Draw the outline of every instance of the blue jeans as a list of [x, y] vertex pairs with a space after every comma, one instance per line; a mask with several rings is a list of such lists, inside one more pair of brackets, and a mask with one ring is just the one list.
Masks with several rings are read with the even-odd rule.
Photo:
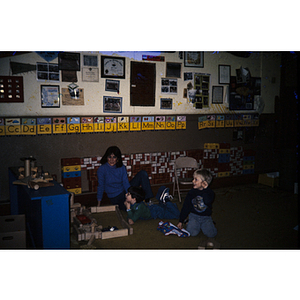
[[215, 227], [211, 216], [200, 216], [190, 212], [189, 216], [189, 220], [186, 229], [191, 235], [192, 236], [197, 236], [200, 232], [202, 229], [203, 234], [208, 237], [212, 238], [216, 236], [217, 235], [217, 231], [216, 227]]
[[150, 205], [148, 206], [150, 210], [151, 215], [153, 219], [159, 218], [160, 219], [179, 219], [180, 212], [176, 204], [175, 203], [167, 202], [166, 203], [166, 204], [159, 203], [157, 206], [156, 204]]
[[[151, 187], [151, 186], [147, 172], [143, 170], [142, 170], [136, 174], [134, 178], [130, 181], [130, 185], [133, 186], [137, 187], [141, 186], [145, 192], [145, 199], [149, 199], [153, 197], [153, 193]], [[126, 196], [126, 191], [124, 191], [116, 197], [108, 199], [110, 200], [111, 204], [115, 205], [119, 205], [120, 210], [126, 210], [124, 203]]]

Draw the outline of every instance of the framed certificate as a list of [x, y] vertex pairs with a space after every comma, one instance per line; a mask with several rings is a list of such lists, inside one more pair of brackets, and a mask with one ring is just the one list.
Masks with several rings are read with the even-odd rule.
[[219, 65], [219, 84], [230, 84], [231, 68], [231, 66], [229, 65]]
[[116, 78], [125, 79], [125, 57], [117, 57], [105, 56], [101, 56], [101, 77], [104, 78]]

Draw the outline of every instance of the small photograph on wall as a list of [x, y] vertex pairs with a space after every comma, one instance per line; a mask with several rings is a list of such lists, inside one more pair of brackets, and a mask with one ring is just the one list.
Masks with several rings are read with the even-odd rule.
[[115, 92], [119, 93], [120, 81], [118, 80], [114, 80], [106, 79], [105, 86], [105, 91]]
[[190, 81], [188, 80], [192, 81], [193, 79], [193, 72], [184, 72], [184, 81]]
[[163, 78], [161, 80], [161, 93], [166, 94], [177, 94], [177, 79], [173, 79]]
[[122, 97], [118, 97], [104, 96], [103, 99], [103, 112], [108, 113], [122, 113]]
[[160, 109], [167, 109], [171, 110], [172, 108], [172, 102], [173, 102], [172, 98], [161, 98], [161, 102]]

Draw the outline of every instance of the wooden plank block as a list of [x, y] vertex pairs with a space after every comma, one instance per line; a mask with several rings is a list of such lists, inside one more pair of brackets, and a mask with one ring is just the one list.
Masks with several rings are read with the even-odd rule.
[[106, 239], [118, 237], [128, 236], [128, 229], [126, 228], [124, 229], [120, 229], [112, 231], [108, 231], [102, 232], [102, 239]]
[[103, 206], [97, 207], [97, 213], [102, 212], [108, 212], [115, 211], [117, 206], [118, 205], [110, 205], [108, 206]]
[[128, 230], [128, 234], [131, 235], [133, 234], [133, 228], [126, 222], [121, 214], [120, 209], [119, 211], [119, 207], [116, 207], [116, 213], [119, 220], [120, 221], [123, 228], [127, 228]]

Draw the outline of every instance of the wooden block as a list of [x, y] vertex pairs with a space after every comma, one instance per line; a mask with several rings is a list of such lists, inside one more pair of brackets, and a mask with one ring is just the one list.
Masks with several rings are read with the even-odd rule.
[[102, 232], [102, 239], [106, 239], [118, 237], [128, 236], [128, 229], [117, 229], [119, 230], [109, 231]]

